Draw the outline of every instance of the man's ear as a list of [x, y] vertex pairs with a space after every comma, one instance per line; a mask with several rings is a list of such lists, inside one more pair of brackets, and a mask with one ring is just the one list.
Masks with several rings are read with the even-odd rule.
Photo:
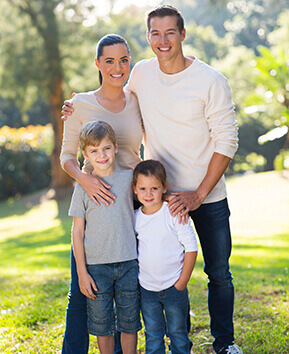
[[186, 37], [186, 29], [184, 28], [181, 35], [182, 37], [182, 41], [184, 41]]
[[146, 34], [147, 41], [150, 45], [149, 31], [147, 31]]

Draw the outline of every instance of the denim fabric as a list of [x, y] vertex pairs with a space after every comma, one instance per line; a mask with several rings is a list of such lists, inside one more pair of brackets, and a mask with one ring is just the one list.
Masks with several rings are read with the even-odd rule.
[[69, 302], [66, 311], [66, 326], [63, 343], [62, 350], [62, 354], [87, 354], [89, 345], [89, 337], [87, 329], [87, 320], [86, 297], [81, 293], [78, 282], [78, 278], [75, 258], [73, 253], [73, 249], [71, 249], [71, 277], [70, 290], [68, 296]]
[[[131, 334], [141, 330], [138, 282], [138, 263], [136, 259], [130, 261], [113, 263], [109, 264], [96, 264], [87, 266], [88, 271], [94, 280], [98, 290], [95, 292], [96, 298], [95, 300], [87, 298], [88, 328], [88, 333], [98, 336], [107, 336], [115, 333], [115, 327], [120, 332], [129, 333]], [[116, 316], [113, 307], [114, 301], [116, 306]]]
[[[62, 354], [87, 354], [89, 345], [89, 338], [87, 326], [87, 311], [86, 298], [81, 292], [78, 283], [78, 278], [75, 259], [72, 247], [71, 250], [71, 277], [70, 290], [68, 296], [69, 302], [66, 311], [66, 327], [64, 335], [62, 350]], [[115, 354], [122, 354], [120, 339], [120, 333], [116, 332], [115, 337]]]
[[165, 349], [164, 336], [166, 333], [170, 340], [170, 347], [173, 354], [188, 354], [190, 351], [191, 344], [188, 337], [188, 327], [187, 318], [189, 306], [188, 290], [179, 291], [173, 286], [165, 290], [158, 292], [149, 291], [141, 287], [140, 286], [141, 309], [145, 326], [145, 333], [146, 353], [153, 354], [165, 354]]
[[208, 304], [211, 320], [211, 332], [215, 339], [213, 345], [216, 351], [225, 345], [229, 345], [233, 343], [234, 338], [233, 319], [234, 293], [234, 288], [232, 282], [232, 276], [229, 267], [229, 258], [231, 254], [231, 247], [232, 249], [229, 221], [230, 212], [228, 207], [227, 198], [220, 201], [202, 205], [196, 210], [189, 213], [194, 222], [195, 227], [199, 237], [202, 249], [204, 260], [204, 270], [209, 279], [208, 286]]

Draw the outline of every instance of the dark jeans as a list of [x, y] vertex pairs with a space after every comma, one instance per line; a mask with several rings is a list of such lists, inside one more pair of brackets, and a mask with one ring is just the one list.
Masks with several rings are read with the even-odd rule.
[[211, 321], [211, 333], [215, 339], [213, 343], [214, 349], [217, 351], [225, 345], [229, 345], [233, 343], [234, 339], [233, 318], [234, 294], [234, 288], [232, 282], [232, 276], [229, 267], [229, 259], [231, 252], [231, 238], [229, 222], [229, 217], [230, 213], [226, 199], [220, 201], [202, 205], [196, 210], [189, 213], [194, 223], [201, 244], [204, 260], [204, 270], [209, 279], [208, 286], [208, 304]]
[[187, 317], [189, 306], [188, 290], [179, 291], [173, 285], [169, 288], [158, 292], [150, 291], [140, 287], [141, 301], [141, 309], [145, 326], [145, 333], [146, 353], [165, 354], [165, 345], [164, 336], [166, 333], [170, 340], [170, 347], [173, 353], [183, 354], [187, 354], [190, 352], [191, 344], [188, 335]]
[[[75, 259], [73, 252], [73, 249], [71, 249], [71, 277], [70, 290], [68, 296], [69, 302], [66, 311], [66, 326], [63, 343], [62, 350], [62, 354], [87, 354], [89, 345], [89, 337], [87, 327], [87, 316], [86, 297], [81, 293], [78, 282], [78, 278]], [[115, 336], [115, 354], [121, 354], [122, 352], [120, 344], [120, 335], [118, 332]]]

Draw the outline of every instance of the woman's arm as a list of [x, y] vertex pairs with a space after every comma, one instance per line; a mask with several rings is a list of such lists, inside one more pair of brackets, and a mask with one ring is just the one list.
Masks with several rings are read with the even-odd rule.
[[92, 200], [99, 206], [100, 202], [106, 205], [113, 204], [115, 197], [108, 189], [112, 187], [106, 183], [101, 179], [85, 173], [81, 171], [77, 162], [75, 159], [70, 159], [65, 162], [63, 166], [64, 170], [82, 186]]
[[[60, 158], [63, 169], [82, 186], [89, 196], [98, 206], [102, 203], [108, 206], [110, 203], [114, 203], [115, 196], [109, 191], [110, 186], [99, 178], [95, 177], [95, 178], [81, 171], [77, 159], [80, 144], [79, 139], [79, 132], [82, 125], [81, 116], [80, 118], [82, 103], [77, 94], [73, 99], [76, 106], [76, 109], [71, 118], [64, 122], [64, 131], [62, 143], [62, 148]], [[70, 102], [66, 101], [64, 102], [68, 103]]]
[[84, 241], [85, 219], [78, 217], [73, 217], [72, 235], [72, 239], [73, 249], [77, 267], [77, 271], [79, 279], [79, 286], [82, 293], [89, 298], [95, 299], [96, 297], [92, 290], [97, 291], [96, 285], [95, 285], [94, 281], [87, 271], [86, 266], [85, 260]]

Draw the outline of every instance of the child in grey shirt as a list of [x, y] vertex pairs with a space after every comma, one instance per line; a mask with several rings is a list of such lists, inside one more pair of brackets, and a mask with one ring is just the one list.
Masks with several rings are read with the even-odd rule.
[[[97, 206], [80, 185], [76, 183], [68, 215], [73, 216], [72, 239], [78, 274], [80, 290], [87, 298], [88, 332], [97, 336], [99, 350], [113, 348], [115, 330], [121, 332], [123, 346], [130, 345], [132, 351], [136, 352], [137, 336], [137, 331], [141, 329], [138, 294], [138, 270], [136, 240], [134, 230], [134, 212], [131, 191], [132, 171], [116, 169], [114, 165], [115, 154], [117, 153], [117, 144], [114, 132], [110, 125], [101, 121], [91, 121], [84, 125], [80, 132], [80, 142], [82, 152], [85, 158], [89, 160], [94, 169], [92, 175], [100, 177], [111, 186], [111, 191], [116, 197], [115, 203], [108, 206], [103, 205]], [[113, 307], [114, 301], [116, 306], [116, 322]]]

